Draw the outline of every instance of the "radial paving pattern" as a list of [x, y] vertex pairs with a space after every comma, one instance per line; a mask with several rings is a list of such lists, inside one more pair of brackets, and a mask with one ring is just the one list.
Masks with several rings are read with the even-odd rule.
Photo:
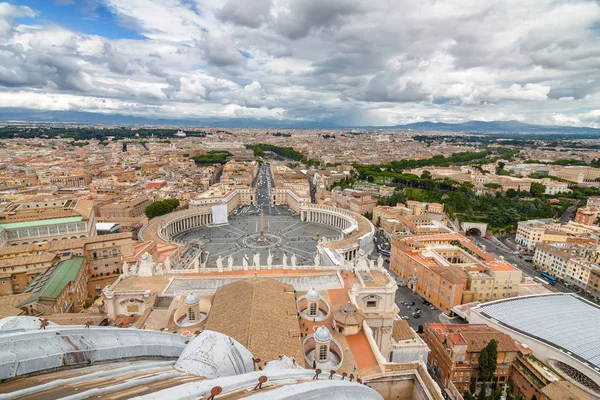
[[234, 258], [234, 265], [242, 265], [242, 260], [245, 254], [251, 266], [255, 252], [259, 252], [261, 266], [266, 266], [269, 252], [273, 255], [272, 265], [281, 265], [284, 252], [287, 256], [287, 264], [291, 266], [291, 256], [296, 255], [296, 265], [313, 265], [318, 238], [323, 236], [329, 239], [339, 239], [342, 235], [340, 231], [330, 226], [314, 223], [304, 222], [290, 212], [279, 207], [273, 210], [273, 215], [265, 214], [264, 219], [264, 240], [260, 240], [260, 215], [230, 215], [228, 225], [213, 227], [203, 227], [185, 232], [175, 238], [179, 241], [190, 243], [198, 243], [202, 248], [210, 253], [207, 267], [216, 267], [216, 260], [219, 255], [223, 258], [223, 263], [226, 264], [226, 258], [231, 254]]

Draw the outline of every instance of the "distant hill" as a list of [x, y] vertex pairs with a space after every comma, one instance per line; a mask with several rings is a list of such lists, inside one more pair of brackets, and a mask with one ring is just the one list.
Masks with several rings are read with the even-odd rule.
[[238, 127], [253, 128], [275, 128], [284, 129], [288, 128], [305, 129], [367, 129], [452, 132], [479, 133], [508, 133], [571, 134], [600, 135], [600, 129], [580, 127], [533, 125], [514, 121], [470, 121], [463, 123], [454, 124], [434, 122], [422, 122], [404, 125], [388, 126], [345, 126], [329, 122], [282, 120], [242, 118], [210, 118], [178, 119], [138, 117], [116, 114], [107, 115], [94, 113], [63, 111], [43, 111], [12, 108], [0, 108], [0, 120], [7, 124], [18, 122], [45, 123], [64, 123], [100, 125], [146, 125], [211, 127], [234, 128]]
[[596, 134], [600, 135], [600, 129], [589, 128], [585, 127], [551, 126], [526, 124], [518, 121], [493, 121], [489, 122], [483, 121], [467, 121], [469, 122], [454, 124], [430, 122], [423, 122], [389, 127], [386, 129], [402, 129], [418, 131], [438, 131], [457, 132], [480, 133], [560, 133], [567, 134], [571, 133], [584, 134]]

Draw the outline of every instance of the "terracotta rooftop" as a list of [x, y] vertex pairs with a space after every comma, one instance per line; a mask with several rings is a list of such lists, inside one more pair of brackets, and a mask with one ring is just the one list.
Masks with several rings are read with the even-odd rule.
[[546, 386], [542, 389], [542, 393], [550, 400], [592, 400], [591, 396], [590, 396], [574, 385], [566, 381], [558, 381], [550, 384]]
[[415, 338], [415, 333], [410, 326], [406, 320], [394, 320], [392, 335], [395, 341], [400, 341], [407, 340]]
[[264, 361], [278, 360], [282, 354], [294, 358], [301, 365], [305, 365], [303, 348], [300, 337], [295, 296], [293, 286], [281, 283], [273, 279], [263, 279], [259, 278], [243, 280], [218, 288], [204, 329], [220, 332], [230, 336], [242, 344], [256, 357]]

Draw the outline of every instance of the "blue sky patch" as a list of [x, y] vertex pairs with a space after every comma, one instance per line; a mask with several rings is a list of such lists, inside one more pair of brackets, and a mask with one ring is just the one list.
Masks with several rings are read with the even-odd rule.
[[109, 39], [141, 39], [145, 38], [133, 30], [128, 29], [120, 24], [118, 20], [114, 14], [98, 0], [20, 0], [18, 1], [12, 1], [12, 4], [27, 6], [34, 10], [37, 14], [37, 18], [20, 18], [18, 21], [25, 24], [55, 23], [73, 31], [89, 34], [102, 36]]

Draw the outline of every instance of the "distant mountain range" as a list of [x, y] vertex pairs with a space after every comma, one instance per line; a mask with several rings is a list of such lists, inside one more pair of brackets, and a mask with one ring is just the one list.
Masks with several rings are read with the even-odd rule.
[[419, 131], [467, 132], [471, 133], [543, 133], [582, 134], [596, 134], [600, 135], [600, 129], [584, 127], [555, 126], [537, 125], [522, 123], [518, 121], [467, 121], [469, 122], [455, 124], [431, 122], [424, 122], [402, 125], [386, 128], [387, 129], [401, 129]]
[[192, 119], [161, 119], [145, 117], [136, 117], [117, 114], [107, 115], [83, 112], [59, 111], [42, 111], [11, 108], [0, 109], [0, 120], [5, 124], [24, 122], [45, 124], [56, 123], [102, 125], [151, 125], [193, 127], [252, 128], [261, 128], [284, 129], [288, 128], [305, 129], [369, 129], [427, 131], [479, 133], [489, 134], [498, 133], [569, 134], [600, 135], [600, 129], [581, 127], [534, 125], [513, 121], [471, 121], [454, 124], [434, 122], [423, 122], [392, 126], [343, 126], [330, 122], [258, 119], [243, 118], [237, 119], [200, 118]]

